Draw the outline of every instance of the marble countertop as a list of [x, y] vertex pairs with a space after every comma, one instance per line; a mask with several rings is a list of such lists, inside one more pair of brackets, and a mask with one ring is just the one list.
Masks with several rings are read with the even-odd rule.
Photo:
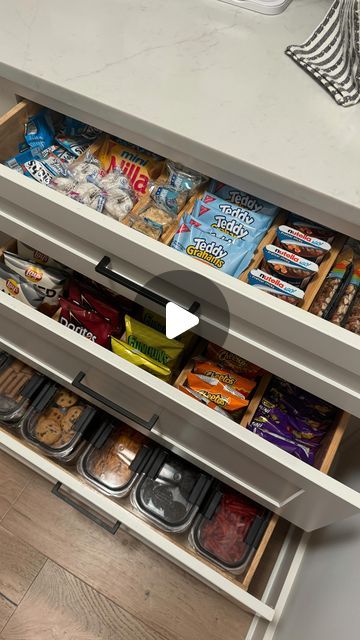
[[201, 164], [201, 161], [287, 197], [357, 224], [360, 219], [360, 186], [358, 172], [360, 144], [360, 107], [340, 108], [321, 87], [284, 54], [287, 44], [302, 43], [321, 19], [330, 4], [330, 0], [295, 0], [283, 14], [274, 17], [264, 16], [213, 0], [70, 0], [54, 3], [47, 0], [3, 0], [0, 28], [0, 76], [112, 122], [185, 154]]

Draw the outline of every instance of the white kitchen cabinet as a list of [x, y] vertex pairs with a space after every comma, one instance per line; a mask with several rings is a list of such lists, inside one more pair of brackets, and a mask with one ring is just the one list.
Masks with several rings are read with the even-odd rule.
[[[241, 13], [219, 3], [170, 0], [161, 9], [165, 29], [161, 29], [152, 2], [138, 10], [130, 0], [119, 3], [107, 0], [102, 10], [122, 17], [107, 22], [107, 30], [93, 38], [80, 25], [84, 10], [88, 21], [96, 24], [95, 4], [63, 0], [61, 11], [70, 10], [75, 29], [63, 43], [63, 31], [45, 28], [58, 8], [32, 0], [28, 6], [28, 26], [17, 21], [21, 0], [14, 0], [7, 9], [6, 28], [0, 24], [0, 76], [4, 83], [3, 115], [0, 119], [0, 162], [13, 153], [28, 113], [44, 105], [85, 121], [324, 224], [360, 239], [360, 204], [357, 180], [359, 127], [357, 110], [342, 110], [282, 53], [286, 45], [304, 39], [330, 3], [296, 0], [283, 15], [271, 20], [249, 12]], [[0, 429], [0, 446], [106, 516], [121, 521], [124, 528], [255, 615], [246, 640], [272, 640], [306, 548], [309, 532], [360, 512], [360, 493], [348, 483], [308, 466], [161, 381], [24, 305], [0, 294], [0, 346], [70, 388], [75, 386], [80, 394], [207, 471], [250, 496], [292, 524], [288, 532], [275, 533], [284, 539], [280, 553], [273, 553], [271, 538], [258, 555], [254, 580], [247, 587], [197, 557], [190, 549], [141, 520], [128, 504], [105, 497], [81, 480], [75, 471], [56, 464], [6, 430]], [[118, 283], [120, 275], [141, 286], [156, 278], [155, 295], [188, 308], [196, 301], [200, 304], [199, 336], [215, 341], [226, 330], [225, 347], [329, 401], [349, 413], [360, 417], [360, 337], [250, 287], [244, 282], [215, 271], [80, 204], [0, 165], [0, 232], [30, 244], [107, 287], [133, 298], [133, 292]], [[208, 299], [204, 292], [209, 281], [222, 294]], [[159, 312], [159, 303], [140, 295], [137, 299]], [[22, 101], [8, 111], [9, 90]], [[186, 286], [174, 285], [173, 271], [186, 277]], [[78, 55], [77, 35], [81, 32], [83, 55]], [[107, 256], [107, 271], [99, 269]], [[339, 426], [348, 418], [339, 413]], [[12, 29], [19, 35], [14, 45]]]

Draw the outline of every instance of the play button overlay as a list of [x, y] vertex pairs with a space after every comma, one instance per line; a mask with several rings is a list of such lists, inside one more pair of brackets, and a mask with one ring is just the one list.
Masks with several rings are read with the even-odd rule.
[[168, 302], [166, 305], [166, 337], [170, 339], [176, 338], [187, 331], [193, 328], [199, 324], [199, 317], [187, 310], [172, 302]]

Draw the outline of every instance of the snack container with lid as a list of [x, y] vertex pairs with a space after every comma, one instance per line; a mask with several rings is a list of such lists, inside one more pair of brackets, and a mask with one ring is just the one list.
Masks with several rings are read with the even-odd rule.
[[44, 381], [44, 376], [35, 372], [32, 368], [4, 352], [0, 352], [0, 422], [9, 425], [16, 425], [23, 416], [30, 404], [32, 399], [35, 397]]
[[91, 427], [96, 412], [95, 408], [82, 401], [77, 395], [55, 383], [49, 381], [44, 385], [36, 399], [31, 405], [23, 417], [20, 424], [22, 435], [27, 441], [43, 450], [49, 456], [68, 461], [73, 459], [85, 445], [84, 434]]
[[110, 416], [104, 416], [99, 423], [99, 427], [94, 434], [78, 462], [78, 471], [86, 480], [94, 485], [103, 493], [116, 497], [124, 497], [130, 492], [149, 458], [153, 449], [151, 441], [127, 425], [115, 422]]
[[221, 568], [234, 574], [241, 574], [250, 561], [261, 541], [272, 514], [266, 509], [241, 494], [217, 482], [211, 489], [201, 511], [196, 519], [189, 535], [189, 542], [197, 552]]
[[137, 508], [141, 514], [165, 531], [175, 533], [180, 533], [186, 530], [192, 523], [210, 487], [212, 481], [210, 477], [194, 466], [174, 454], [163, 449], [159, 450], [149, 461], [139, 481], [134, 488], [131, 495], [132, 505]]

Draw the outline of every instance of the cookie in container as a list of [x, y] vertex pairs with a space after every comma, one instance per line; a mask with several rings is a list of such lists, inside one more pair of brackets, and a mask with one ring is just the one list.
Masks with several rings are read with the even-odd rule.
[[6, 424], [17, 424], [24, 414], [32, 400], [44, 382], [44, 377], [27, 365], [4, 352], [0, 352], [0, 422]]
[[131, 498], [133, 506], [137, 508], [143, 516], [150, 520], [162, 530], [173, 533], [181, 533], [190, 527], [210, 487], [212, 479], [198, 468], [172, 453], [161, 448], [149, 461], [138, 483], [132, 491]]
[[50, 456], [66, 461], [72, 460], [83, 448], [85, 444], [84, 435], [92, 423], [96, 412], [95, 408], [82, 401], [77, 395], [55, 383], [49, 381], [41, 390], [37, 398], [31, 405], [21, 421], [21, 431], [24, 438], [32, 444], [37, 446]]
[[234, 574], [240, 575], [245, 571], [261, 541], [272, 515], [268, 510], [236, 491], [220, 483], [215, 483], [212, 488], [201, 512], [197, 517], [189, 535], [190, 544], [198, 553], [223, 569]]
[[99, 427], [89, 442], [88, 446], [78, 461], [78, 470], [81, 475], [103, 493], [119, 498], [127, 495], [131, 490], [151, 455], [154, 447], [149, 439], [128, 426], [114, 421], [111, 417], [106, 416], [99, 420]]

